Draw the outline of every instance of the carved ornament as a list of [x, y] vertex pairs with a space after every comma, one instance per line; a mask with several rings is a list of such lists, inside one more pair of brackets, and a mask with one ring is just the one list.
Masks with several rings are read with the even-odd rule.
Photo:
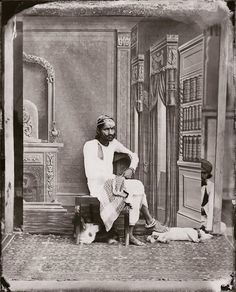
[[46, 70], [47, 74], [47, 78], [48, 82], [54, 83], [53, 82], [55, 78], [55, 72], [51, 64], [45, 59], [44, 58], [33, 55], [27, 54], [24, 51], [23, 53], [23, 60], [24, 62], [37, 64], [41, 66]]
[[131, 73], [132, 77], [131, 80], [132, 84], [135, 84], [138, 80], [138, 64], [135, 64], [133, 65], [131, 71], [132, 69]]
[[132, 88], [133, 92], [135, 95], [136, 108], [138, 112], [142, 112], [143, 110], [143, 102], [144, 96], [143, 98], [144, 79], [144, 55], [138, 55], [137, 57], [132, 60], [131, 73], [131, 80]]
[[58, 138], [60, 137], [60, 131], [56, 128], [56, 124], [54, 120], [52, 128], [50, 132], [50, 142], [54, 143], [57, 142], [58, 142]]
[[24, 165], [23, 184], [23, 195], [25, 200], [28, 201], [44, 201], [44, 197], [43, 192], [44, 194], [43, 188], [44, 184], [43, 183], [44, 178], [43, 171], [43, 166], [39, 165]]
[[154, 52], [151, 56], [151, 72], [152, 74], [156, 73], [162, 69], [163, 69], [164, 63], [164, 51], [162, 50], [160, 51]]
[[23, 162], [26, 163], [39, 163], [43, 164], [43, 156], [40, 152], [39, 154], [35, 153], [24, 153], [24, 155]]
[[54, 171], [55, 166], [54, 163], [55, 159], [54, 158], [54, 154], [52, 153], [47, 153], [46, 156], [46, 165], [47, 183], [47, 191], [48, 197], [52, 200], [54, 200], [53, 196], [54, 184], [54, 180], [55, 176]]
[[130, 47], [131, 43], [131, 36], [129, 32], [118, 32], [117, 37], [117, 46], [120, 47]]
[[26, 111], [25, 107], [23, 107], [23, 131], [25, 136], [30, 137], [32, 136], [32, 125], [31, 118], [30, 114]]
[[131, 83], [134, 84], [138, 82], [144, 82], [144, 59], [143, 55], [140, 55], [132, 61], [131, 74]]
[[178, 42], [179, 37], [178, 36], [178, 35], [167, 34], [166, 37], [166, 41], [169, 42]]
[[177, 66], [177, 51], [176, 47], [168, 47], [167, 57], [167, 61], [168, 65], [175, 66]]
[[137, 36], [138, 31], [137, 30], [137, 26], [133, 28], [131, 32], [131, 46], [135, 46], [137, 42], [138, 37]]

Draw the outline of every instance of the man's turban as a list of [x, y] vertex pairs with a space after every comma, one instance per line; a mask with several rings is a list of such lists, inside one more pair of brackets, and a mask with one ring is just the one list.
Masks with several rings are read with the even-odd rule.
[[205, 159], [201, 159], [201, 167], [202, 171], [204, 171], [209, 174], [211, 174], [212, 169], [212, 165], [209, 161]]
[[97, 126], [103, 125], [104, 124], [106, 120], [112, 120], [114, 122], [113, 118], [107, 115], [103, 114], [104, 115], [100, 115], [97, 119]]

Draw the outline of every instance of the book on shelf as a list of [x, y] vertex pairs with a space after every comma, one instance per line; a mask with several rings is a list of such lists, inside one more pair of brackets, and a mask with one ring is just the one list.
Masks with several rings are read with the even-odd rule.
[[200, 161], [201, 157], [201, 137], [199, 134], [197, 137], [197, 161]]
[[185, 130], [188, 130], [188, 125], [189, 125], [188, 121], [189, 117], [189, 112], [187, 107], [186, 110], [186, 119], [185, 126]]
[[185, 103], [197, 100], [201, 100], [202, 98], [202, 76], [200, 75], [196, 76], [194, 76], [194, 77], [183, 80], [183, 103]]
[[201, 112], [202, 106], [200, 105], [192, 105], [194, 106], [184, 107], [183, 110], [183, 117], [182, 130], [185, 131], [196, 130], [200, 130], [201, 128]]
[[188, 136], [183, 136], [183, 160], [186, 161], [197, 162], [200, 160], [201, 154], [201, 136], [199, 135], [194, 135], [190, 136], [190, 135]]
[[196, 96], [197, 98], [197, 92], [196, 87], [197, 89], [196, 85], [197, 81], [196, 82], [196, 77], [192, 77], [194, 78], [190, 78], [190, 101], [193, 101], [197, 99]]
[[202, 106], [200, 105], [198, 105], [198, 129], [201, 129], [202, 115]]
[[182, 112], [183, 119], [182, 122], [183, 120], [182, 125], [182, 130], [185, 131], [186, 129], [186, 108], [182, 108], [180, 109]]
[[198, 75], [196, 79], [196, 99], [199, 100], [202, 98], [202, 93], [201, 95], [202, 89], [202, 76], [200, 75]]
[[190, 100], [190, 79], [187, 79], [183, 81], [183, 102], [186, 103], [184, 102], [189, 102]]
[[195, 112], [195, 129], [199, 129], [199, 117], [200, 113], [198, 105]]

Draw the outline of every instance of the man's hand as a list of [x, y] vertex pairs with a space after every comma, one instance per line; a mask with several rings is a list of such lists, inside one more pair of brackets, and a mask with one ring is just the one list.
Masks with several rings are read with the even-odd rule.
[[131, 168], [129, 168], [125, 170], [123, 174], [123, 177], [127, 179], [131, 179], [134, 173], [134, 170]]

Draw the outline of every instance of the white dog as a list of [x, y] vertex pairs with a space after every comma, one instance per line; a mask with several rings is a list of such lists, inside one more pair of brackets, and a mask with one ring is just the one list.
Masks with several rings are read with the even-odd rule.
[[99, 230], [99, 226], [91, 223], [85, 223], [85, 229], [81, 231], [79, 238], [79, 243], [88, 244], [90, 244], [95, 240], [96, 234]]
[[161, 233], [156, 232], [152, 232], [152, 235], [148, 236], [147, 241], [153, 243], [156, 241], [164, 243], [168, 243], [170, 241], [187, 241], [198, 242], [207, 240], [213, 237], [211, 234], [207, 234], [202, 230], [197, 230], [193, 228], [188, 228], [174, 227], [169, 229], [167, 232]]

